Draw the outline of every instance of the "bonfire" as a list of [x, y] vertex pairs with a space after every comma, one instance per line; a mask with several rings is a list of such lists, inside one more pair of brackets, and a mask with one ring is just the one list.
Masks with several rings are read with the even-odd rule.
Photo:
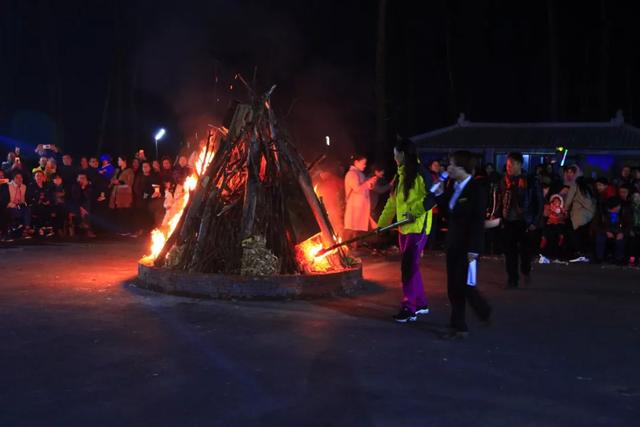
[[337, 239], [327, 213], [312, 186], [307, 165], [277, 122], [270, 99], [275, 86], [263, 96], [253, 96], [250, 103], [236, 105], [224, 126], [212, 129], [206, 142], [195, 155], [197, 160], [191, 176], [176, 190], [174, 207], [168, 212], [162, 226], [151, 233], [151, 253], [140, 261], [146, 265], [193, 272], [252, 275], [299, 274], [337, 271], [350, 267], [353, 261], [343, 247], [318, 255], [320, 251], [337, 243]]

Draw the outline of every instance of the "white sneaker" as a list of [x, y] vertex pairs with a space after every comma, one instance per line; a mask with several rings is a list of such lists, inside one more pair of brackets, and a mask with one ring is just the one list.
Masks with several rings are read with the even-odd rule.
[[550, 260], [544, 256], [542, 255], [540, 255], [539, 258], [539, 264], [550, 264]]
[[571, 263], [587, 263], [591, 261], [586, 257], [582, 256], [581, 256], [579, 257], [578, 257], [569, 261]]
[[429, 314], [430, 311], [428, 307], [417, 307], [415, 313], [417, 315], [424, 315]]

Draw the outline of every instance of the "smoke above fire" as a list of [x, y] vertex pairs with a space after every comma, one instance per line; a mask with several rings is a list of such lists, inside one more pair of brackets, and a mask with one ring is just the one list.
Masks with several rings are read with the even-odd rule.
[[[226, 111], [235, 99], [246, 100], [246, 90], [234, 77], [240, 72], [250, 82], [256, 72], [258, 87], [279, 86], [273, 97], [279, 114], [305, 158], [313, 158], [325, 150], [324, 137], [330, 135], [341, 157], [346, 158], [356, 150], [367, 151], [371, 142], [372, 96], [372, 75], [364, 75], [350, 63], [334, 60], [343, 53], [317, 51], [319, 45], [308, 34], [319, 32], [319, 28], [309, 29], [304, 20], [296, 19], [296, 15], [305, 17], [302, 11], [291, 13], [291, 4], [286, 10], [261, 2], [246, 0], [234, 2], [210, 1], [191, 1], [188, 8], [181, 2], [165, 4], [139, 0], [133, 10], [146, 15], [145, 29], [140, 37], [133, 56], [139, 90], [165, 105], [164, 118], [178, 127], [183, 141], [198, 131], [204, 133], [208, 124], [219, 125]], [[336, 51], [349, 48], [349, 40], [336, 47]]]

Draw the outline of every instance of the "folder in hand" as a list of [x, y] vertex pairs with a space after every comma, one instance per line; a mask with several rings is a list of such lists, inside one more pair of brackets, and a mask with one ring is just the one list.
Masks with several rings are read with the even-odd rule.
[[471, 286], [475, 286], [476, 285], [477, 275], [477, 260], [474, 259], [468, 263], [467, 284], [467, 285]]

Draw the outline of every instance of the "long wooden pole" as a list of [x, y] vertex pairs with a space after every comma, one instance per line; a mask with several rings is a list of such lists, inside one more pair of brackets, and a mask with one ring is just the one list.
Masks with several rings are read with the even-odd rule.
[[279, 152], [283, 154], [296, 176], [300, 187], [314, 215], [315, 219], [319, 226], [324, 247], [329, 246], [336, 243], [330, 224], [328, 224], [323, 214], [323, 210], [317, 195], [313, 189], [312, 182], [306, 167], [299, 156], [292, 155], [286, 141], [279, 140], [279, 138], [275, 116], [271, 107], [269, 98], [275, 88], [275, 84], [265, 97], [269, 126], [272, 139], [276, 145]]
[[411, 223], [415, 221], [415, 219], [407, 219], [396, 222], [384, 227], [379, 227], [373, 230], [352, 238], [339, 243], [334, 244], [319, 251], [315, 256], [318, 257], [336, 249], [367, 238], [406, 224]]

